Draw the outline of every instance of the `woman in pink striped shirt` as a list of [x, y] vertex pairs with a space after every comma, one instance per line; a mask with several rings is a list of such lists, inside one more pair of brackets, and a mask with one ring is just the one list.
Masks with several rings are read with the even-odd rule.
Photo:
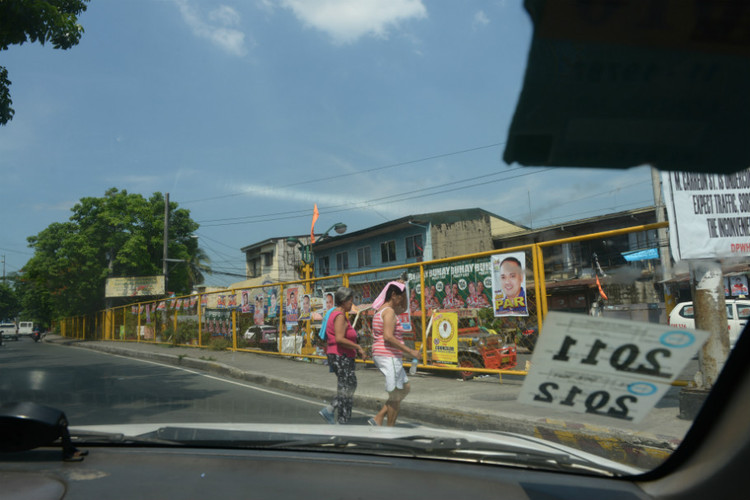
[[402, 361], [404, 352], [412, 358], [418, 358], [418, 352], [408, 347], [403, 343], [402, 332], [398, 324], [397, 315], [407, 310], [407, 299], [404, 282], [392, 281], [385, 288], [373, 305], [378, 309], [373, 319], [373, 343], [372, 350], [374, 363], [385, 377], [388, 399], [377, 415], [369, 420], [370, 425], [381, 426], [387, 417], [387, 426], [394, 426], [400, 409], [400, 403], [409, 392], [410, 387]]

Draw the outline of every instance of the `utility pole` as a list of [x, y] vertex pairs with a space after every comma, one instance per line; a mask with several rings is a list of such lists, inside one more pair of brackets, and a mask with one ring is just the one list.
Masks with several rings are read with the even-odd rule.
[[163, 272], [165, 284], [165, 295], [168, 294], [168, 245], [169, 223], [169, 193], [165, 193], [164, 214], [164, 222], [163, 245]]

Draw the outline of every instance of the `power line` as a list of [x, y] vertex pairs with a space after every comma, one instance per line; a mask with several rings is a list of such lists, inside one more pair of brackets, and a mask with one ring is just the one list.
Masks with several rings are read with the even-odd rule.
[[[366, 209], [387, 203], [393, 203], [431, 196], [439, 194], [467, 189], [516, 178], [545, 172], [555, 167], [550, 167], [499, 179], [489, 180], [479, 183], [466, 186], [456, 186], [456, 184], [506, 174], [508, 171], [482, 175], [460, 181], [454, 181], [433, 186], [372, 199], [362, 202], [352, 202], [324, 207], [321, 208], [321, 214], [324, 210], [326, 214], [336, 213], [356, 209]], [[204, 224], [204, 227], [212, 227], [229, 225], [248, 224], [300, 218], [309, 216], [309, 211], [305, 210], [301, 215], [294, 215], [247, 221], [228, 222], [213, 224]], [[418, 195], [423, 192], [446, 187], [450, 188], [430, 193]], [[518, 170], [528, 170], [528, 167], [517, 167], [509, 172], [514, 172]]]
[[[325, 177], [320, 177], [309, 180], [300, 181], [282, 186], [282, 188], [295, 186], [304, 184], [306, 185], [323, 181], [364, 174], [387, 169], [419, 163], [431, 160], [443, 158], [496, 147], [503, 145], [506, 142], [500, 142], [481, 146], [440, 154], [378, 167]], [[202, 202], [244, 195], [245, 193], [230, 193], [230, 194], [193, 200], [184, 201], [183, 204]]]

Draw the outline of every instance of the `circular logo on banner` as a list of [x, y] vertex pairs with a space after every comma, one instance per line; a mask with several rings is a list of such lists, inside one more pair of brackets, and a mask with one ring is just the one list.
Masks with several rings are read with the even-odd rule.
[[694, 335], [687, 331], [677, 330], [665, 332], [660, 338], [660, 342], [667, 347], [678, 348], [682, 348], [687, 347], [694, 343], [695, 339]]
[[447, 341], [452, 337], [453, 333], [453, 327], [450, 321], [446, 320], [441, 320], [438, 326], [438, 332], [443, 341]]
[[653, 384], [646, 382], [635, 382], [628, 385], [628, 391], [633, 394], [637, 396], [648, 396], [653, 394], [657, 392], [657, 387]]

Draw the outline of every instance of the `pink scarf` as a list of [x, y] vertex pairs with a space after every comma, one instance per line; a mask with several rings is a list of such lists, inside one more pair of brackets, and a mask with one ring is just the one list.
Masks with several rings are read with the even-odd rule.
[[381, 292], [378, 296], [373, 303], [373, 309], [377, 311], [381, 308], [385, 301], [387, 291], [391, 285], [395, 285], [402, 291], [405, 289], [406, 285], [399, 281], [391, 281], [383, 288]]

